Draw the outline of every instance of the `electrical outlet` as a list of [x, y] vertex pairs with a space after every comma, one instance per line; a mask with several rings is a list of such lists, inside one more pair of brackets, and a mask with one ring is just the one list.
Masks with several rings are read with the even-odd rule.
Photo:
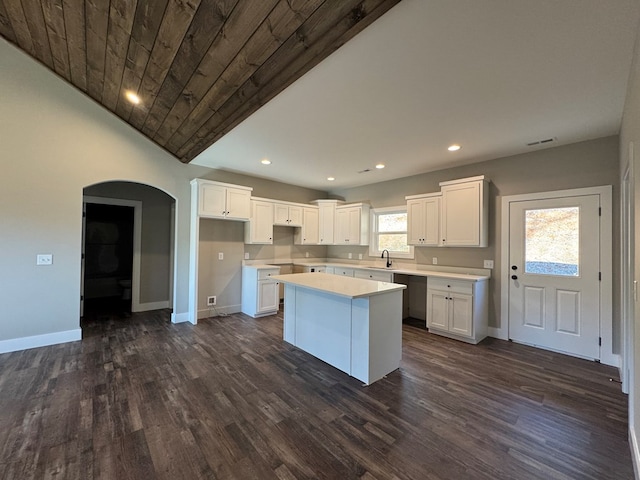
[[224, 254], [223, 252], [219, 252], [218, 255], [218, 260], [223, 260], [224, 258]]
[[217, 302], [217, 298], [214, 294], [214, 296], [208, 296], [207, 299], [207, 306], [215, 306]]
[[250, 254], [247, 252], [244, 253], [244, 258], [245, 260], [249, 260], [250, 258]]
[[492, 260], [484, 260], [484, 268], [489, 269], [493, 269], [494, 267], [494, 261]]
[[36, 265], [52, 265], [53, 259], [53, 258], [52, 254], [37, 254]]
[[348, 259], [352, 259], [352, 253], [348, 253]]
[[433, 265], [437, 265], [438, 264], [438, 260], [437, 257], [433, 257], [432, 259], [432, 263]]
[[305, 258], [309, 258], [309, 252], [305, 252]]
[[359, 254], [358, 255], [358, 259], [361, 260], [363, 259], [363, 254], [361, 253]]

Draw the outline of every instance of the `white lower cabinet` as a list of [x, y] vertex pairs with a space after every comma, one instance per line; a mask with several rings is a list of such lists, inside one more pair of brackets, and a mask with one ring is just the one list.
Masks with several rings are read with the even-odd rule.
[[255, 318], [277, 313], [279, 309], [279, 283], [270, 277], [280, 274], [280, 267], [268, 266], [242, 266], [242, 291], [241, 310], [242, 312]]
[[435, 278], [431, 277], [427, 282], [427, 326], [430, 332], [450, 337], [459, 340], [475, 344], [487, 337], [488, 325], [488, 280], [471, 281]]

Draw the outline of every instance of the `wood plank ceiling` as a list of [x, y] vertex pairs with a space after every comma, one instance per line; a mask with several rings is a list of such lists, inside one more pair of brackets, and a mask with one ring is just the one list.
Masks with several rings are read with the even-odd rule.
[[[387, 11], [401, 0], [0, 0], [0, 35], [43, 64], [184, 162], [188, 162]], [[142, 100], [136, 107], [126, 100], [124, 91], [136, 92]]]

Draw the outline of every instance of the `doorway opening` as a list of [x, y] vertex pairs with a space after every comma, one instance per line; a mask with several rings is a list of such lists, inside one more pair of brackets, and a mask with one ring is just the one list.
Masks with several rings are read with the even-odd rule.
[[114, 315], [127, 316], [131, 314], [133, 264], [134, 250], [134, 206], [93, 203], [86, 202], [84, 216], [85, 229], [83, 252], [84, 267], [83, 286], [83, 317], [87, 319], [96, 319], [104, 315]]

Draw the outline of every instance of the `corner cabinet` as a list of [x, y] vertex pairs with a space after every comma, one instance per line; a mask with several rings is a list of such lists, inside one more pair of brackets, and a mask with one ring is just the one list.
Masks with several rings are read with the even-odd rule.
[[361, 204], [354, 204], [344, 205], [336, 207], [334, 245], [369, 245], [369, 213], [370, 209], [369, 205], [360, 203]]
[[192, 198], [196, 198], [198, 208], [197, 209], [198, 216], [204, 218], [212, 218], [245, 221], [249, 220], [251, 211], [250, 206], [251, 193], [252, 188], [199, 179], [192, 180]]
[[431, 333], [438, 334], [473, 344], [477, 344], [487, 336], [488, 330], [488, 280], [468, 281], [455, 279], [437, 278], [430, 277], [427, 282], [427, 327]]
[[279, 283], [270, 277], [280, 274], [280, 267], [274, 266], [242, 266], [242, 291], [241, 310], [242, 312], [255, 318], [277, 313], [279, 309]]
[[408, 229], [408, 244], [416, 246], [438, 246], [440, 242], [440, 231], [441, 193], [434, 193], [432, 194], [417, 195], [405, 197], [407, 201]]
[[249, 222], [245, 223], [245, 244], [273, 244], [273, 215], [274, 211], [272, 202], [259, 199], [251, 199], [251, 214]]
[[444, 182], [440, 182], [442, 197], [441, 219], [442, 239], [441, 246], [456, 247], [488, 247], [488, 181], [483, 176]]

